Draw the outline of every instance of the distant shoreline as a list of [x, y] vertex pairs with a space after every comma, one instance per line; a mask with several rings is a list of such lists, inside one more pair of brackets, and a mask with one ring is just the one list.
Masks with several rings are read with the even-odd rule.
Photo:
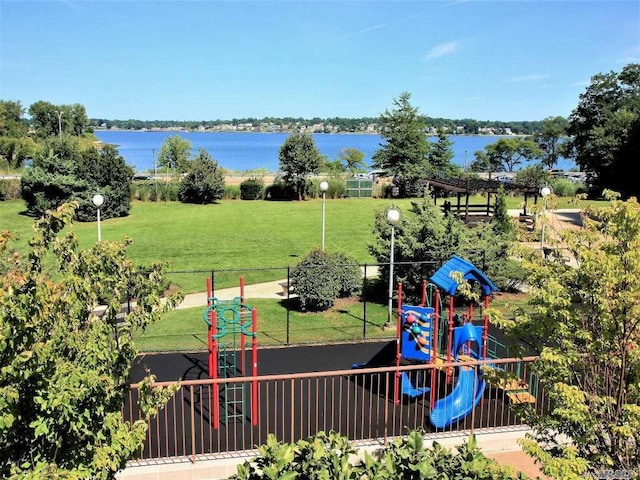
[[[299, 133], [294, 131], [257, 131], [245, 130], [241, 131], [235, 130], [176, 130], [171, 128], [157, 129], [152, 130], [148, 129], [98, 128], [94, 128], [94, 131], [107, 132], [111, 131], [118, 132], [160, 133], [183, 133], [214, 134], [220, 133], [229, 134], [286, 134]], [[470, 133], [448, 133], [449, 136], [464, 137], [525, 137], [532, 136], [532, 134], [503, 134], [481, 133], [474, 134]], [[380, 132], [354, 132], [341, 131], [337, 132], [308, 132], [306, 133], [321, 135], [371, 135], [380, 136]], [[428, 137], [436, 137], [438, 134], [427, 134]]]

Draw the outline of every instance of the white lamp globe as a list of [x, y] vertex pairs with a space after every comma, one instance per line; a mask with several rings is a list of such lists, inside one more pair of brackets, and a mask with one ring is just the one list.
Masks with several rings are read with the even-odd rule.
[[546, 197], [551, 194], [551, 189], [548, 187], [543, 187], [540, 191], [540, 195], [541, 193], [542, 197]]
[[322, 192], [326, 192], [328, 189], [329, 185], [327, 181], [322, 181], [319, 185], [319, 187]]
[[100, 208], [104, 203], [104, 196], [100, 194], [97, 194], [93, 196], [92, 201], [94, 205], [98, 208]]
[[388, 222], [392, 225], [393, 225], [397, 224], [400, 218], [400, 214], [399, 210], [395, 209], [391, 209], [387, 211], [386, 217]]

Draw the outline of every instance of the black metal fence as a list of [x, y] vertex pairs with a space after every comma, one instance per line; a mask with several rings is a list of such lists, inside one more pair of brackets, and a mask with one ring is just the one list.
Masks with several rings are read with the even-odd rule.
[[[204, 315], [209, 299], [214, 298], [221, 303], [230, 302], [240, 297], [243, 303], [258, 310], [258, 332], [261, 345], [283, 345], [372, 340], [393, 337], [395, 333], [395, 320], [397, 301], [396, 284], [391, 291], [393, 300], [389, 303], [389, 264], [359, 264], [362, 275], [362, 284], [357, 296], [337, 299], [330, 309], [320, 312], [306, 312], [301, 310], [295, 289], [291, 282], [292, 267], [253, 268], [188, 271], [172, 271], [167, 274], [170, 284], [169, 289], [180, 289], [186, 296], [176, 310], [168, 313], [158, 322], [139, 335], [136, 342], [142, 352], [170, 351], [198, 351], [207, 349], [206, 327]], [[427, 279], [436, 261], [411, 262], [421, 267], [421, 279]], [[212, 290], [210, 298], [206, 288], [209, 282]], [[401, 267], [404, 263], [398, 262], [393, 265]]]

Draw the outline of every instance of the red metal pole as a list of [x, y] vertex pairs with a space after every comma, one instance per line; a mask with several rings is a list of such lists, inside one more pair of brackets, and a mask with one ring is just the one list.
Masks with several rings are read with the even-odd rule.
[[424, 307], [425, 306], [427, 302], [426, 285], [426, 280], [422, 280], [421, 297], [421, 302], [420, 306]]
[[241, 326], [240, 341], [240, 354], [241, 358], [240, 363], [240, 375], [244, 377], [245, 367], [245, 355], [246, 341], [244, 333], [241, 333], [244, 331], [245, 319], [246, 312], [244, 306], [244, 277], [240, 276], [239, 282], [240, 282], [240, 322]]
[[[401, 359], [401, 337], [402, 327], [401, 323], [402, 311], [402, 283], [398, 283], [398, 297], [397, 314], [396, 337], [396, 367], [399, 368]], [[400, 401], [399, 383], [400, 377], [400, 373], [397, 369], [394, 379], [394, 403], [399, 405]]]
[[[256, 309], [252, 309], [252, 376], [257, 378], [258, 372], [258, 355], [257, 324], [258, 318]], [[251, 387], [252, 423], [255, 426], [259, 424], [258, 393], [259, 385], [257, 380], [253, 380]]]
[[[219, 383], [214, 383], [212, 387], [212, 396], [213, 428], [217, 429], [219, 425], [220, 414], [219, 395]], [[218, 359], [218, 341], [212, 334], [212, 349], [210, 367], [210, 376], [213, 380], [218, 378], [218, 367], [217, 363]], [[217, 320], [216, 311], [212, 310], [210, 313], [213, 334], [217, 334]]]

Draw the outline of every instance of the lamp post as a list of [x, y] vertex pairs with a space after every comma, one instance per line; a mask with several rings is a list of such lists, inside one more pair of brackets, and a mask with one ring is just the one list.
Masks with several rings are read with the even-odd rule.
[[61, 111], [56, 111], [58, 110], [54, 111], [57, 115], [58, 119], [59, 135], [60, 138], [61, 136], [61, 119], [63, 112]]
[[93, 196], [92, 201], [95, 206], [96, 206], [97, 210], [97, 222], [98, 242], [102, 241], [101, 240], [101, 226], [100, 209], [101, 207], [104, 203], [104, 196], [100, 194], [97, 194]]
[[157, 169], [156, 164], [155, 149], [152, 149], [152, 153], [154, 168], [154, 178], [155, 196], [155, 200], [157, 203], [158, 199], [157, 180]]
[[394, 248], [395, 226], [398, 222], [400, 218], [400, 211], [394, 208], [392, 208], [387, 211], [386, 218], [391, 227], [390, 248], [390, 257], [389, 280], [388, 310], [388, 316], [386, 326], [390, 326], [392, 323], [392, 304], [393, 296], [394, 264]]
[[321, 246], [321, 250], [324, 251], [325, 249], [325, 208], [326, 192], [329, 186], [328, 182], [322, 181], [319, 186], [320, 190], [322, 193], [322, 227]]
[[542, 214], [544, 218], [542, 220], [541, 233], [540, 250], [544, 256], [544, 243], [545, 229], [546, 211], [546, 207], [547, 197], [551, 194], [551, 190], [548, 186], [544, 186], [540, 191], [543, 201], [542, 210]]

